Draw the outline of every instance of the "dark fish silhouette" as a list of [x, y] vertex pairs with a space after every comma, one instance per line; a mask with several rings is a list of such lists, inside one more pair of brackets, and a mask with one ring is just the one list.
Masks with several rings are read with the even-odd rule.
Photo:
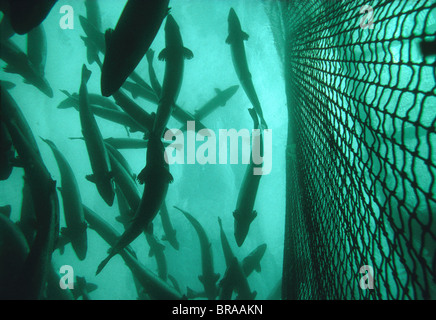
[[243, 259], [242, 264], [242, 266], [244, 273], [247, 277], [255, 270], [256, 272], [260, 272], [261, 270], [260, 262], [264, 254], [267, 247], [266, 243], [261, 245], [260, 245], [250, 253], [247, 257]]
[[117, 254], [139, 236], [143, 230], [147, 230], [148, 226], [152, 222], [160, 208], [168, 190], [168, 186], [173, 180], [164, 157], [165, 150], [162, 142], [160, 138], [152, 135], [149, 140], [147, 152], [147, 165], [137, 177], [140, 182], [145, 184], [142, 198], [131, 223], [117, 242], [109, 251], [108, 257], [101, 262], [97, 270], [98, 275], [113, 256]]
[[[234, 233], [237, 244], [240, 247], [244, 242], [249, 230], [250, 225], [257, 215], [257, 211], [253, 210], [261, 175], [255, 175], [253, 171], [255, 167], [261, 167], [262, 164], [259, 165], [254, 163], [252, 158], [250, 163], [247, 167], [239, 193], [237, 202], [236, 209], [233, 213], [234, 219]], [[252, 116], [254, 123], [254, 129], [258, 129], [259, 123], [256, 114], [253, 109], [249, 109], [250, 115]], [[262, 133], [260, 136], [260, 151], [263, 148]], [[256, 148], [254, 144], [252, 148]], [[263, 151], [261, 151], [262, 155]]]
[[187, 212], [175, 206], [173, 207], [178, 210], [185, 216], [192, 225], [196, 231], [200, 242], [202, 263], [202, 274], [198, 277], [201, 283], [203, 284], [206, 297], [210, 300], [215, 300], [218, 295], [217, 281], [219, 280], [220, 275], [214, 272], [213, 259], [211, 244], [209, 240], [205, 231], [199, 222], [191, 215]]
[[89, 104], [87, 88], [87, 83], [92, 73], [83, 64], [82, 73], [82, 79], [80, 89], [80, 107], [79, 109], [82, 132], [88, 152], [93, 174], [87, 177], [87, 179], [95, 183], [98, 191], [106, 203], [110, 206], [112, 206], [115, 194], [113, 187], [109, 157], [99, 129]]
[[3, 300], [17, 299], [21, 298], [19, 290], [20, 280], [22, 273], [26, 271], [24, 268], [25, 263], [29, 250], [29, 248], [25, 238], [19, 229], [9, 218], [4, 215], [0, 214], [0, 299]]
[[88, 247], [87, 240], [87, 227], [84, 216], [80, 191], [74, 174], [68, 162], [64, 156], [59, 150], [53, 142], [47, 139], [42, 139], [51, 149], [58, 165], [61, 178], [61, 187], [59, 188], [62, 196], [65, 219], [67, 227], [62, 229], [62, 235], [69, 239], [76, 254], [79, 260], [84, 260], [86, 256]]
[[8, 15], [12, 27], [16, 33], [21, 35], [30, 32], [34, 28], [41, 24], [45, 19], [48, 15], [57, 0], [7, 0], [4, 2], [9, 3], [7, 12], [4, 14]]
[[179, 243], [176, 237], [176, 231], [173, 227], [171, 223], [167, 207], [165, 201], [164, 201], [160, 209], [159, 213], [161, 218], [163, 229], [165, 233], [162, 237], [163, 242], [164, 241], [168, 241], [174, 249], [179, 250]]
[[24, 78], [24, 82], [32, 85], [51, 98], [53, 97], [53, 92], [49, 84], [43, 75], [39, 72], [40, 66], [34, 66], [27, 55], [23, 52], [10, 40], [5, 40], [0, 43], [0, 58], [5, 61], [7, 65], [4, 69], [5, 72], [19, 74]]
[[25, 263], [24, 267], [26, 271], [22, 273], [21, 282], [18, 288], [20, 299], [41, 299], [47, 278], [53, 252], [59, 231], [59, 204], [56, 189], [56, 182], [52, 180], [50, 175], [42, 161], [31, 144], [27, 140], [13, 120], [7, 122], [7, 126], [25, 172], [26, 180], [29, 185], [31, 193], [37, 221], [36, 234], [33, 244]]
[[195, 118], [200, 120], [206, 117], [220, 106], [225, 106], [227, 102], [236, 92], [239, 88], [239, 85], [234, 85], [222, 91], [216, 88], [215, 90], [216, 94], [215, 97], [210, 100], [201, 107], [195, 111], [194, 116]]
[[135, 69], [149, 48], [159, 30], [164, 18], [168, 13], [168, 6], [169, 0], [151, 0], [147, 1], [139, 0], [128, 0], [114, 30], [108, 30], [105, 35], [106, 43], [106, 51], [102, 69], [101, 82], [101, 88], [103, 96], [109, 96], [119, 89], [127, 78]]
[[179, 28], [172, 15], [168, 15], [165, 27], [165, 40], [166, 48], [161, 51], [158, 58], [166, 61], [165, 71], [161, 95], [152, 132], [157, 136], [161, 137], [166, 126], [179, 93], [183, 77], [184, 63], [184, 59], [193, 59], [193, 53], [188, 49], [184, 47]]
[[148, 256], [151, 257], [155, 257], [156, 262], [158, 269], [158, 274], [161, 279], [165, 281], [167, 280], [168, 274], [168, 270], [167, 263], [164, 251], [165, 247], [165, 246], [158, 241], [154, 235], [149, 233], [150, 232], [145, 232], [146, 239], [150, 247]]
[[248, 40], [248, 34], [242, 31], [240, 22], [233, 8], [231, 8], [228, 17], [228, 30], [229, 34], [225, 42], [230, 45], [231, 49], [233, 64], [237, 75], [243, 88], [261, 121], [263, 129], [267, 129], [267, 125], [263, 115], [262, 109], [253, 84], [247, 61], [245, 50], [244, 41]]

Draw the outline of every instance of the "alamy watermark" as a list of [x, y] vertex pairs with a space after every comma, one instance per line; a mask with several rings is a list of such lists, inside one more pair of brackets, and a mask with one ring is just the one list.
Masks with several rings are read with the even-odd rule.
[[360, 268], [359, 273], [364, 274], [366, 274], [364, 276], [360, 278], [359, 285], [362, 290], [370, 289], [370, 290], [374, 289], [374, 272], [373, 267], [368, 265], [365, 265]]
[[[217, 144], [217, 137], [214, 131], [209, 129], [201, 129], [196, 134], [194, 121], [187, 121], [186, 140], [184, 134], [181, 130], [175, 129], [167, 130], [164, 136], [165, 140], [173, 142], [166, 147], [165, 158], [166, 162], [170, 165], [175, 164], [228, 164], [228, 156], [230, 156], [230, 164], [239, 164], [239, 142], [241, 142], [241, 152], [242, 164], [250, 164], [250, 161], [259, 166], [253, 166], [253, 175], [267, 175], [271, 172], [272, 164], [272, 129], [253, 129], [251, 132], [247, 129], [242, 129], [238, 131], [234, 129], [220, 129], [218, 135], [218, 147]], [[196, 149], [196, 142], [203, 142]], [[263, 144], [261, 147], [261, 133], [263, 140]]]
[[[365, 5], [361, 7], [360, 12], [362, 14], [366, 13], [365, 15], [361, 17], [360, 22], [359, 24], [362, 29], [374, 29], [374, 8], [369, 5]], [[368, 23], [364, 23], [367, 21], [368, 19]]]

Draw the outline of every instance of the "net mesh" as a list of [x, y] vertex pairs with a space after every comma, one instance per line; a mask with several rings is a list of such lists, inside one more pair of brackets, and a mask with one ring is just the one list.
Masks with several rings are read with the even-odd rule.
[[[286, 86], [289, 124], [287, 154], [287, 204], [282, 295], [284, 299], [436, 299], [436, 197], [435, 193], [436, 101], [435, 56], [422, 53], [436, 50], [434, 42], [424, 49], [423, 42], [435, 41], [436, 27], [436, 1], [339, 1], [319, 0], [297, 1], [270, 1], [263, 1], [270, 20], [275, 42], [283, 67]], [[374, 289], [362, 289], [359, 282], [366, 273], [359, 272], [363, 265], [371, 266]], [[371, 8], [361, 12], [362, 6], [369, 4]], [[372, 279], [364, 279], [368, 286]]]

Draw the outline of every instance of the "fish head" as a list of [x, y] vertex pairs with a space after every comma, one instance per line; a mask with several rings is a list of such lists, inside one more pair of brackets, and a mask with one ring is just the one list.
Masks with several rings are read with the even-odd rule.
[[229, 31], [229, 32], [232, 30], [237, 30], [241, 28], [240, 22], [238, 17], [234, 9], [232, 7], [229, 11], [228, 17]]
[[166, 21], [165, 28], [165, 39], [166, 47], [177, 46], [183, 47], [183, 42], [181, 36], [179, 27], [177, 23], [171, 14], [169, 14]]

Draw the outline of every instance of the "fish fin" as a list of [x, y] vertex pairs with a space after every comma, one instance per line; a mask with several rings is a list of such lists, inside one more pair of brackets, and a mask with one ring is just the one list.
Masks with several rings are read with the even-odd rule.
[[62, 194], [62, 188], [61, 187], [57, 187], [57, 188]]
[[118, 222], [123, 224], [128, 222], [132, 220], [124, 216], [119, 215], [121, 216], [118, 216], [114, 219]]
[[67, 90], [59, 90], [69, 98], [73, 98], [73, 94], [72, 96]]
[[198, 278], [201, 283], [204, 283], [203, 280], [204, 282], [204, 278], [203, 275], [199, 275]]
[[87, 68], [85, 64], [83, 64], [82, 69], [82, 82], [86, 84], [89, 80], [91, 76], [91, 74], [92, 72]]
[[261, 272], [261, 267], [260, 262], [258, 262], [255, 267], [254, 270], [259, 273]]
[[153, 223], [151, 222], [150, 222], [145, 229], [145, 232], [151, 235], [153, 235], [154, 227]]
[[18, 73], [18, 72], [17, 68], [12, 66], [12, 65], [7, 64], [3, 69], [6, 73]]
[[252, 213], [252, 214], [251, 218], [252, 217], [251, 221], [253, 221], [257, 216], [257, 212], [255, 209]]
[[85, 176], [86, 180], [87, 180], [93, 183], [96, 183], [96, 179], [94, 174], [89, 174], [91, 175], [87, 175]]
[[183, 49], [183, 55], [185, 59], [191, 60], [194, 56], [193, 52], [189, 49], [185, 47]]
[[171, 13], [171, 9], [173, 8], [169, 7], [168, 7], [167, 11], [167, 15]]
[[167, 53], [167, 49], [165, 48], [159, 53], [158, 58], [158, 60], [161, 61], [165, 61], [166, 59]]
[[224, 41], [228, 44], [231, 44], [232, 40], [232, 37], [229, 35], [226, 39], [226, 41]]
[[246, 41], [249, 39], [249, 36], [246, 32], [242, 31], [242, 38], [245, 42]]
[[218, 94], [223, 93], [221, 92], [223, 91], [218, 88], [213, 89], [215, 90], [216, 94]]
[[72, 102], [70, 98], [68, 98], [60, 102], [58, 106], [57, 105], [57, 109], [65, 109], [73, 107], [73, 106]]
[[[111, 254], [110, 252], [109, 254], [99, 265], [97, 269], [96, 274], [97, 275], [101, 272], [106, 265], [113, 256], [112, 252]], [[109, 249], [110, 251], [112, 250], [110, 249]]]
[[88, 293], [90, 293], [96, 290], [97, 288], [98, 290], [98, 286], [96, 284], [90, 283], [86, 283], [86, 289]]
[[31, 85], [29, 84], [31, 84], [27, 79], [23, 79], [23, 83]]

